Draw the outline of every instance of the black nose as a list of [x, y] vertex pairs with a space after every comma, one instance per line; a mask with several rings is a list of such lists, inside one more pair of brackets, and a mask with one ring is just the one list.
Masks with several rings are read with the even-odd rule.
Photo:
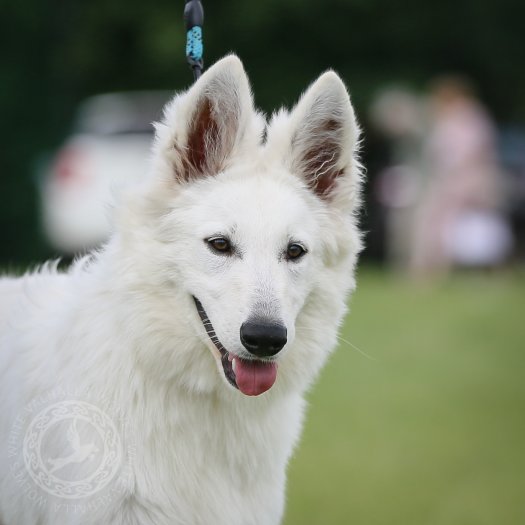
[[276, 322], [272, 322], [255, 320], [253, 321], [247, 321], [243, 323], [240, 329], [240, 339], [245, 348], [252, 354], [259, 357], [265, 357], [274, 356], [283, 348], [287, 341], [287, 330], [285, 326]]

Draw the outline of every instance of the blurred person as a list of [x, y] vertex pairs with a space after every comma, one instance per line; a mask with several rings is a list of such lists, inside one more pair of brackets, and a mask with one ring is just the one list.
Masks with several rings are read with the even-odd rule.
[[384, 212], [385, 222], [385, 247], [388, 263], [395, 269], [403, 271], [408, 269], [410, 249], [412, 238], [411, 230], [414, 222], [414, 215], [421, 190], [421, 159], [422, 139], [424, 135], [424, 103], [420, 97], [406, 88], [398, 87], [390, 87], [381, 91], [372, 103], [369, 116], [372, 125], [388, 140], [390, 148], [390, 157], [386, 166], [378, 172], [373, 191], [373, 197]]
[[449, 76], [438, 79], [432, 85], [429, 98], [429, 127], [423, 146], [423, 157], [426, 181], [415, 218], [410, 260], [410, 267], [414, 276], [421, 277], [436, 276], [446, 273], [454, 264], [470, 267], [494, 267], [505, 261], [513, 245], [509, 227], [500, 210], [502, 203], [501, 172], [497, 162], [495, 129], [485, 109], [476, 98], [468, 82], [462, 78]]

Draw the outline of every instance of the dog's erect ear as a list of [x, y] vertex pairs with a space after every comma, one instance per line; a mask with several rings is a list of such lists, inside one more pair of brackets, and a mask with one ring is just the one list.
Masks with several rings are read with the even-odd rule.
[[165, 156], [171, 161], [172, 169], [177, 180], [182, 181], [193, 180], [203, 176], [214, 175], [224, 169], [243, 143], [255, 114], [249, 83], [241, 62], [236, 56], [231, 55], [219, 61], [203, 74], [197, 82], [184, 94], [176, 97], [167, 107], [163, 123], [157, 127], [157, 140]]
[[[277, 115], [269, 130], [269, 143], [278, 141], [282, 144], [272, 144], [281, 151], [284, 162], [288, 169], [304, 179], [308, 186], [321, 198], [331, 202], [338, 202], [347, 207], [355, 204], [359, 180], [359, 164], [355, 157], [359, 131], [346, 87], [336, 73], [329, 71], [320, 76], [305, 93], [283, 124], [283, 115]], [[276, 136], [271, 136], [274, 130]]]

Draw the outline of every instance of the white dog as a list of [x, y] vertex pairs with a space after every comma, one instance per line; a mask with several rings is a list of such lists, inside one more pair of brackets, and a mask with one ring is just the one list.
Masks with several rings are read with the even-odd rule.
[[281, 111], [272, 118], [265, 133], [265, 119], [254, 110], [249, 84], [240, 60], [232, 55], [215, 64], [186, 92], [175, 97], [157, 128], [150, 177], [118, 207], [114, 236], [104, 249], [62, 273], [48, 266], [36, 274], [0, 280], [0, 523], [9, 524], [235, 525], [278, 524], [283, 516], [286, 465], [300, 434], [305, 403], [303, 397], [335, 344], [348, 293], [354, 286], [354, 269], [360, 245], [356, 214], [359, 204], [360, 167], [356, 157], [358, 130], [346, 87], [334, 72], [325, 73], [308, 89], [292, 112]]

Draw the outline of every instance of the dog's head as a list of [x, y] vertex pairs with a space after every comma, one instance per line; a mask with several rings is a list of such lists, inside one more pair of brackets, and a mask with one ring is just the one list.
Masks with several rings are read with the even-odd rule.
[[[141, 215], [150, 226], [142, 240], [158, 263], [152, 274], [163, 276], [157, 282], [165, 287], [159, 296], [167, 297], [172, 288], [191, 311], [187, 327], [211, 350], [204, 355], [207, 362], [216, 363], [220, 388], [235, 388], [247, 395], [260, 395], [278, 382], [309, 381], [334, 345], [337, 327], [344, 312], [346, 293], [353, 284], [353, 268], [360, 245], [355, 216], [359, 198], [360, 169], [355, 157], [358, 129], [345, 85], [333, 71], [325, 73], [308, 89], [292, 112], [281, 111], [272, 118], [266, 129], [264, 118], [254, 110], [249, 83], [239, 59], [231, 55], [212, 66], [186, 93], [176, 96], [166, 109], [164, 119], [157, 127], [152, 176], [156, 182]], [[178, 308], [172, 316], [181, 315]]]

